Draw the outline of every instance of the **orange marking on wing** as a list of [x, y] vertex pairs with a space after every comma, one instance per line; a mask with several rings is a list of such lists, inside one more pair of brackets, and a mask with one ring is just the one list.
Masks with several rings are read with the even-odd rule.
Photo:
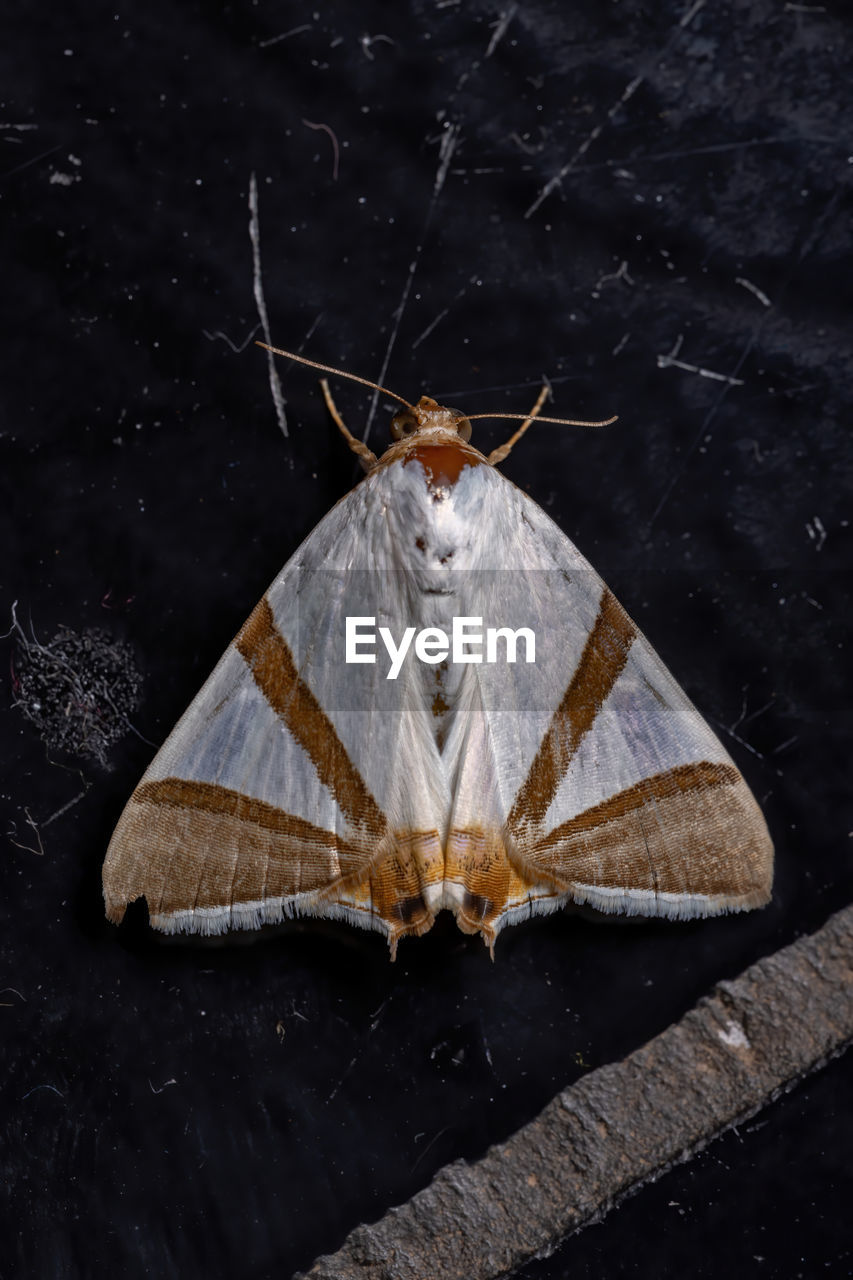
[[624, 667], [636, 633], [634, 624], [610, 592], [605, 587], [596, 621], [588, 637], [578, 665], [544, 736], [525, 780], [517, 795], [508, 818], [508, 827], [516, 839], [523, 840], [528, 828], [539, 828], [584, 735], [590, 730], [601, 707]]
[[310, 909], [312, 914], [321, 915], [332, 905], [345, 907], [363, 915], [367, 925], [373, 917], [385, 923], [393, 958], [400, 938], [407, 935], [420, 935], [431, 929], [435, 917], [427, 902], [426, 891], [429, 886], [442, 882], [444, 875], [444, 859], [437, 831], [396, 830], [388, 833], [385, 843], [390, 846], [390, 852], [372, 864], [366, 874], [352, 876], [320, 893]]
[[320, 780], [332, 791], [341, 809], [354, 824], [379, 841], [387, 826], [385, 818], [352, 762], [332, 723], [297, 670], [289, 647], [279, 632], [269, 603], [264, 596], [250, 616], [234, 643], [248, 665], [257, 684], [270, 704], [309, 756]]
[[616, 889], [637, 888], [655, 892], [716, 896], [758, 905], [769, 898], [772, 874], [773, 849], [761, 811], [737, 769], [732, 764], [705, 762], [677, 766], [646, 779], [583, 812], [520, 851], [522, 861], [556, 883], [568, 886], [573, 882]]
[[160, 806], [201, 810], [213, 814], [220, 814], [274, 833], [313, 843], [325, 848], [363, 855], [363, 849], [348, 841], [341, 839], [335, 832], [317, 826], [272, 804], [218, 784], [174, 777], [140, 783], [133, 797], [139, 803], [148, 802]]
[[656, 802], [697, 790], [736, 785], [741, 775], [733, 765], [706, 761], [677, 766], [646, 778], [582, 812], [553, 830], [550, 834], [537, 842], [536, 850], [544, 850], [572, 836], [591, 832], [614, 820]]
[[109, 918], [120, 921], [128, 902], [145, 895], [152, 914], [257, 901], [318, 890], [347, 875], [361, 874], [373, 851], [373, 843], [351, 842], [267, 803], [214, 784], [170, 778], [140, 784], [118, 823], [104, 863], [104, 888]]
[[561, 891], [551, 883], [545, 882], [536, 868], [526, 869], [510, 859], [503, 832], [495, 828], [468, 827], [451, 829], [447, 844], [446, 880], [462, 889], [461, 901], [455, 909], [457, 924], [463, 932], [470, 934], [480, 932], [489, 947], [493, 945], [503, 917], [507, 912], [526, 903], [560, 896]]

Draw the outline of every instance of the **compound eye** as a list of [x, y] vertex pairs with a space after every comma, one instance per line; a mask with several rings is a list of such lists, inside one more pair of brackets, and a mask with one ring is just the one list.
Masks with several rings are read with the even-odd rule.
[[395, 413], [391, 421], [391, 435], [394, 440], [399, 440], [414, 433], [418, 427], [418, 420], [415, 414], [409, 409], [403, 409]]
[[452, 415], [457, 433], [462, 440], [466, 442], [470, 441], [472, 432], [471, 424], [467, 417], [461, 410], [453, 409], [447, 411]]

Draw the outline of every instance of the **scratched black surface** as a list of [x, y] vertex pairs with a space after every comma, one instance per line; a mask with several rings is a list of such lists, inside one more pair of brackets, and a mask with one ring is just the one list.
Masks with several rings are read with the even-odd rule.
[[[605, 434], [542, 426], [503, 464], [593, 560], [722, 736], [764, 805], [779, 852], [773, 905], [751, 916], [690, 925], [596, 925], [561, 915], [506, 932], [492, 966], [483, 947], [443, 921], [390, 965], [380, 937], [310, 925], [252, 945], [172, 946], [148, 933], [143, 909], [116, 931], [102, 920], [99, 869], [113, 824], [153, 749], [132, 734], [112, 752], [110, 771], [46, 752], [18, 711], [3, 709], [2, 1115], [8, 1215], [0, 1264], [3, 1276], [285, 1276], [425, 1184], [448, 1159], [475, 1156], [535, 1114], [563, 1084], [635, 1047], [681, 1014], [714, 982], [818, 925], [851, 897], [849, 780], [850, 544], [850, 25], [843, 6], [529, 3], [277, 4], [7, 4], [0, 50], [2, 94], [2, 614], [31, 620], [39, 637], [98, 625], [131, 643], [146, 684], [135, 728], [159, 743], [269, 581], [357, 472], [324, 412], [312, 372], [280, 365], [290, 435], [279, 431], [258, 332], [247, 203], [251, 173], [257, 174], [262, 282], [274, 341], [471, 410], [526, 409], [546, 373], [560, 414], [621, 417]], [[535, 1277], [666, 1274], [849, 1275], [849, 1056], [526, 1272]], [[342, 382], [336, 396], [354, 428], [371, 414], [371, 395]], [[380, 402], [370, 424], [373, 444], [384, 439], [389, 413]], [[498, 443], [501, 424], [480, 424], [477, 442]]]

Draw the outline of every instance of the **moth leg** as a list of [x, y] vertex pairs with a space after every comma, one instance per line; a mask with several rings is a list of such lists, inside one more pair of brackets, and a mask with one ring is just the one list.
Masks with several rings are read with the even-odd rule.
[[550, 388], [546, 382], [542, 388], [536, 401], [528, 416], [510, 438], [505, 443], [494, 450], [488, 455], [487, 460], [491, 465], [496, 465], [504, 460], [508, 455], [513, 447], [525, 433], [541, 410], [550, 394]]
[[345, 425], [333, 400], [327, 380], [323, 378], [320, 383], [327, 408], [333, 420], [343, 435], [350, 449], [357, 454], [365, 471], [369, 471], [378, 461], [376, 455], [362, 442], [356, 439]]

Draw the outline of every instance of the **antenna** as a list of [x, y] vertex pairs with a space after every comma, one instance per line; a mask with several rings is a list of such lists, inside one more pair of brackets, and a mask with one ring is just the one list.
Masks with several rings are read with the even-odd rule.
[[[398, 401], [415, 413], [415, 407], [396, 393], [380, 385], [353, 373], [310, 359], [296, 353], [273, 347], [263, 342], [256, 341], [256, 345], [270, 352], [324, 372], [351, 380], [373, 389]], [[525, 421], [526, 426], [513, 437], [513, 442], [523, 434], [529, 424], [528, 420], [534, 417], [540, 422], [556, 424], [598, 428], [610, 425], [617, 420], [616, 416], [600, 421], [591, 421], [539, 416], [538, 407], [545, 397], [540, 397], [535, 410], [530, 414], [498, 412], [464, 415], [470, 421], [486, 418], [499, 418]]]
[[404, 398], [384, 387], [369, 380], [344, 370], [306, 358], [298, 354], [274, 347], [256, 340], [256, 344], [272, 353], [337, 376], [349, 379], [378, 391], [400, 402], [414, 412], [414, 407]]
[[[617, 421], [618, 415], [599, 421], [578, 420], [541, 416], [536, 414], [536, 421], [556, 424], [598, 428], [610, 425]], [[525, 420], [533, 415], [520, 413], [509, 413], [498, 412], [494, 413], [465, 414], [469, 421], [485, 418], [499, 418], [521, 420]]]

